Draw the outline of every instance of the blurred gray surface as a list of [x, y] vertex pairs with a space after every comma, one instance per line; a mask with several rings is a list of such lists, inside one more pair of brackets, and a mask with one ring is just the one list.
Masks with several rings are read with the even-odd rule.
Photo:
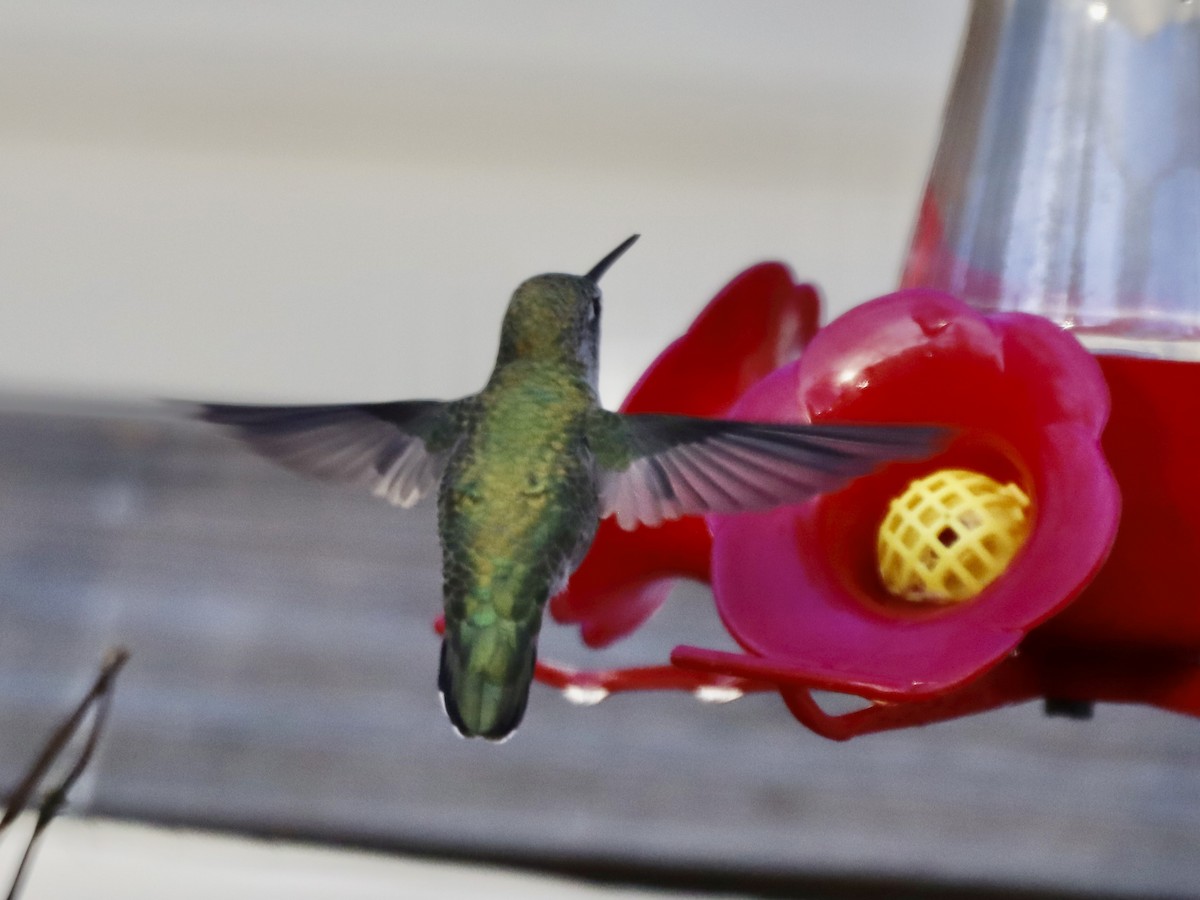
[[[617, 696], [593, 708], [574, 707], [549, 689], [535, 688], [525, 726], [504, 746], [459, 740], [445, 721], [434, 689], [439, 575], [431, 509], [407, 512], [278, 471], [201, 426], [158, 418], [52, 416], [12, 412], [0, 416], [0, 779], [11, 784], [52, 722], [76, 699], [106, 647], [124, 642], [135, 654], [121, 681], [106, 752], [75, 798], [90, 811], [437, 851], [648, 866], [688, 866], [789, 875], [876, 878], [1143, 895], [1193, 896], [1200, 879], [1200, 723], [1147, 710], [1103, 706], [1092, 723], [1046, 720], [1034, 705], [932, 728], [832, 744], [801, 730], [772, 695], [712, 707], [675, 695]], [[602, 655], [588, 654], [566, 629], [548, 628], [543, 655], [587, 665], [661, 661], [675, 642], [729, 646], [702, 590], [689, 587], [633, 639]]]

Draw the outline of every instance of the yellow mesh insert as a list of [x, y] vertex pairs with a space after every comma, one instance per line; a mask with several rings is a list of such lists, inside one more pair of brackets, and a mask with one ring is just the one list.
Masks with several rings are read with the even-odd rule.
[[896, 597], [913, 602], [953, 603], [973, 598], [1005, 570], [1030, 533], [1029, 498], [1016, 483], [1003, 485], [984, 474], [964, 469], [946, 469], [912, 482], [891, 504], [878, 533], [877, 552], [880, 575], [887, 590]]

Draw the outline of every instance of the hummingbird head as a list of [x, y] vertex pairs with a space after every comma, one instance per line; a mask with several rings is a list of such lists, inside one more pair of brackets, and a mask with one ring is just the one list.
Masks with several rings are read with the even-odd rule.
[[596, 374], [601, 296], [598, 280], [607, 270], [639, 237], [635, 234], [620, 244], [585, 275], [545, 274], [530, 278], [519, 286], [512, 296], [502, 326], [498, 365], [520, 359], [583, 365], [594, 384]]

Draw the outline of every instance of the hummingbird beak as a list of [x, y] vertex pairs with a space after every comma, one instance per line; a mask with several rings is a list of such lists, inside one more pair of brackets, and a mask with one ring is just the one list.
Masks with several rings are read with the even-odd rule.
[[634, 234], [628, 238], [607, 255], [583, 277], [597, 284], [599, 280], [611, 266], [618, 259], [638, 240], [640, 234]]

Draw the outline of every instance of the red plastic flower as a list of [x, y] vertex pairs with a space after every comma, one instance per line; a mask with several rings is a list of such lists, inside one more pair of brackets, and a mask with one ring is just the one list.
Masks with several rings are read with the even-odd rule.
[[[621, 407], [622, 412], [683, 414], [710, 417], [725, 416], [749, 388], [777, 368], [796, 359], [817, 330], [820, 300], [813, 286], [794, 283], [786, 266], [766, 262], [740, 274], [703, 310], [685, 334], [666, 348], [639, 380]], [[602, 522], [591, 552], [573, 576], [568, 589], [551, 600], [551, 612], [560, 622], [579, 623], [586, 644], [601, 647], [637, 628], [663, 604], [676, 576], [708, 580], [711, 543], [705, 521], [692, 517], [626, 533], [611, 518]]]

